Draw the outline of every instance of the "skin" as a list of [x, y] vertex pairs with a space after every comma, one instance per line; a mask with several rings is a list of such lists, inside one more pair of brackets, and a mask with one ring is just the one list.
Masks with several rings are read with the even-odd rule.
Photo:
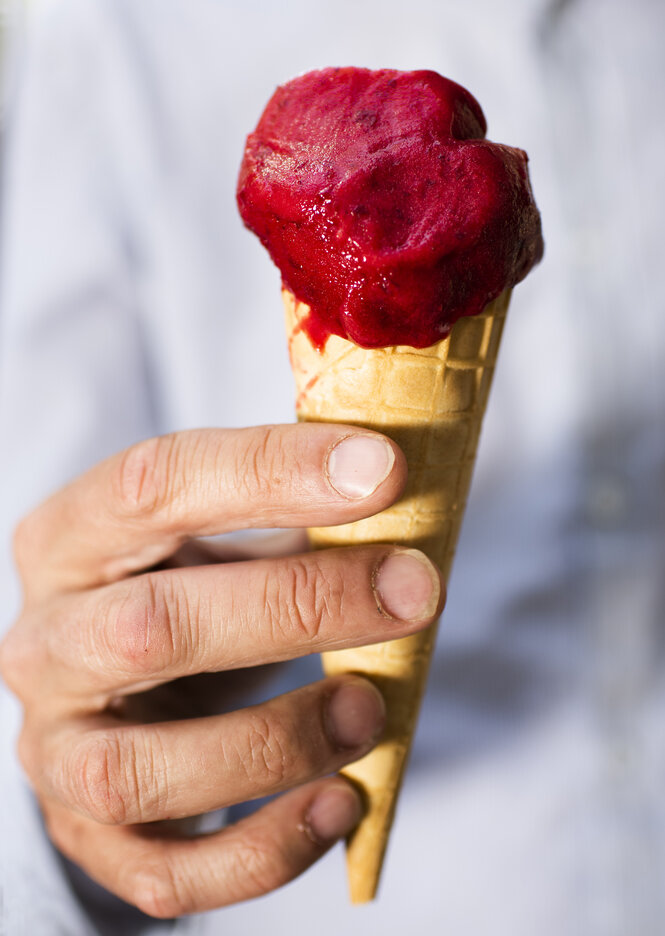
[[[238, 708], [238, 692], [280, 662], [310, 653], [403, 637], [430, 624], [441, 611], [444, 590], [437, 578], [424, 617], [404, 621], [382, 607], [381, 570], [397, 548], [382, 545], [306, 554], [299, 532], [287, 536], [286, 554], [272, 543], [268, 557], [229, 556], [193, 538], [243, 529], [338, 524], [376, 514], [398, 499], [406, 480], [405, 458], [392, 442], [393, 465], [369, 497], [342, 495], [333, 486], [326, 466], [333, 447], [360, 430], [328, 424], [185, 432], [143, 442], [103, 462], [53, 496], [19, 524], [14, 550], [25, 596], [22, 614], [0, 647], [1, 676], [23, 704], [25, 717], [18, 751], [56, 846], [104, 887], [154, 917], [167, 918], [227, 905], [269, 892], [300, 874], [358, 822], [363, 808], [357, 792], [335, 772], [368, 751], [380, 738], [384, 713], [379, 691], [358, 677], [329, 678], [258, 705]], [[207, 835], [185, 835], [178, 820], [274, 793], [283, 794], [237, 824]]]

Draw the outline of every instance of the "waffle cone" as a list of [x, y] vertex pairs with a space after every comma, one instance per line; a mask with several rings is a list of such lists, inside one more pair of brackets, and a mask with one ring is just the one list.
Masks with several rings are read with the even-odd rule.
[[[398, 503], [376, 516], [338, 527], [316, 528], [309, 531], [314, 549], [372, 543], [394, 543], [422, 550], [438, 565], [447, 581], [449, 575], [470, 484], [479, 435], [510, 294], [508, 290], [488, 306], [482, 315], [459, 319], [448, 338], [421, 351], [407, 346], [367, 350], [334, 335], [329, 338], [322, 353], [313, 347], [301, 324], [309, 309], [285, 290], [283, 294], [291, 362], [297, 389], [296, 409], [298, 420], [355, 424], [385, 433], [399, 445], [407, 458], [409, 473], [406, 491]], [[386, 700], [387, 724], [384, 738], [374, 750], [342, 771], [365, 795], [367, 813], [347, 843], [347, 867], [352, 902], [361, 903], [374, 899], [425, 683], [435, 636], [435, 625], [416, 635], [381, 644], [322, 654], [326, 674], [353, 673], [365, 675], [377, 685]]]

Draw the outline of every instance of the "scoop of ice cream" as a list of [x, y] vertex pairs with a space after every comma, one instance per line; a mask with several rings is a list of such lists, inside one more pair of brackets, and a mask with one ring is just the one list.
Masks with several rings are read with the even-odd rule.
[[312, 310], [304, 325], [313, 343], [322, 348], [330, 334], [340, 335], [367, 349], [402, 344], [425, 348], [445, 337], [458, 317], [480, 313], [492, 299], [521, 280], [542, 256], [543, 246], [539, 215], [530, 189], [526, 152], [484, 140], [486, 125], [480, 105], [464, 88], [431, 71], [406, 72], [349, 68], [329, 68], [300, 76], [277, 89], [248, 140], [238, 182], [238, 205], [245, 224], [257, 234], [281, 272], [284, 285]]

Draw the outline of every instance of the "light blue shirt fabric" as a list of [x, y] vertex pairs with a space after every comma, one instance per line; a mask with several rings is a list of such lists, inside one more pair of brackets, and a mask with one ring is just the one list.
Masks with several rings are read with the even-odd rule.
[[[468, 0], [233, 4], [219, 0], [52, 0], [37, 6], [13, 74], [4, 169], [0, 327], [0, 628], [8, 628], [20, 605], [8, 544], [13, 525], [35, 502], [100, 459], [145, 436], [190, 427], [292, 421], [292, 387], [281, 321], [278, 273], [237, 216], [233, 193], [244, 141], [275, 86], [296, 73], [331, 63], [435, 69], [470, 88], [484, 106], [491, 139], [527, 149], [546, 238], [546, 261], [515, 291], [428, 691], [377, 902], [361, 909], [348, 906], [341, 847], [299, 880], [262, 900], [171, 924], [152, 922], [112, 899], [62, 860], [49, 844], [13, 752], [20, 721], [18, 704], [1, 690], [1, 933], [47, 936], [181, 932], [233, 934], [453, 934], [463, 936], [660, 936], [665, 918], [665, 689], [663, 659], [665, 540], [665, 265], [661, 259], [665, 158], [663, 5], [647, 0]], [[316, 678], [315, 660], [286, 670], [286, 679]]]

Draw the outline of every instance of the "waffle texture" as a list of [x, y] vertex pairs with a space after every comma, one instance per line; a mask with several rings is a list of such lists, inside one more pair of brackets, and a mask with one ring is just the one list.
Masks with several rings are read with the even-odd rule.
[[[399, 502], [379, 515], [342, 526], [310, 529], [309, 534], [314, 549], [372, 543], [393, 543], [423, 550], [439, 567], [448, 580], [471, 480], [479, 436], [510, 295], [506, 291], [479, 315], [458, 320], [448, 338], [424, 350], [401, 346], [368, 351], [332, 334], [321, 353], [313, 346], [301, 323], [310, 310], [285, 289], [283, 296], [291, 362], [296, 384], [296, 412], [299, 420], [346, 423], [381, 431], [393, 439], [406, 455], [409, 471], [407, 488]], [[364, 792], [368, 812], [347, 843], [347, 865], [352, 902], [361, 903], [374, 899], [425, 684], [436, 630], [434, 625], [419, 634], [395, 641], [323, 654], [323, 665], [327, 674], [356, 673], [369, 677], [383, 693], [387, 709], [387, 725], [384, 739], [371, 753], [342, 771]]]

